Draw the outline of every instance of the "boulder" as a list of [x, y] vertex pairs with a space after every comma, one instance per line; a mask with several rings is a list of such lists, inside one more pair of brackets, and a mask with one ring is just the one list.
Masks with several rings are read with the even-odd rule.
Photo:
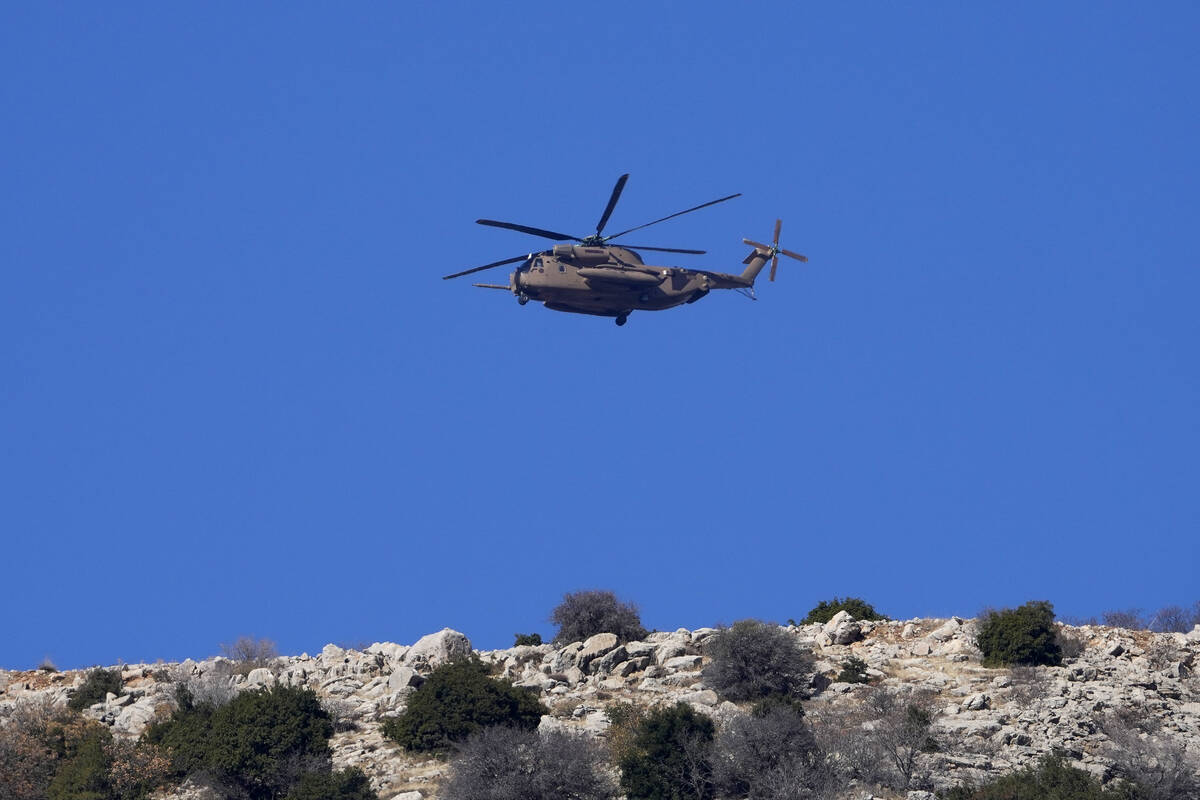
[[962, 620], [956, 617], [952, 617], [932, 632], [926, 638], [939, 642], [944, 642], [952, 638], [958, 634], [962, 626]]
[[382, 656], [387, 660], [393, 662], [398, 662], [402, 661], [405, 655], [410, 649], [410, 647], [393, 643], [374, 643], [367, 648], [365, 652]]
[[411, 667], [404, 666], [400, 666], [393, 671], [387, 680], [388, 689], [392, 692], [396, 692], [409, 687], [418, 687], [425, 679]]
[[588, 667], [591, 662], [615, 649], [618, 645], [618, 637], [612, 633], [600, 633], [593, 636], [584, 641], [578, 655], [576, 664], [581, 670], [588, 671]]
[[245, 685], [247, 689], [264, 688], [268, 688], [273, 687], [276, 683], [276, 677], [270, 669], [265, 667], [261, 667], [252, 670], [248, 673]]
[[676, 657], [688, 654], [689, 650], [689, 645], [677, 640], [669, 640], [659, 644], [655, 651], [655, 660], [657, 664], [664, 665], [670, 660]]
[[151, 699], [147, 698], [123, 708], [113, 721], [113, 728], [118, 732], [138, 738], [156, 718], [154, 703]]
[[554, 653], [551, 662], [551, 671], [555, 673], [560, 673], [577, 666], [580, 652], [583, 650], [583, 643], [579, 642], [575, 642], [565, 646]]
[[862, 638], [862, 626], [847, 611], [843, 610], [836, 613], [822, 628], [822, 633], [830, 643], [838, 645], [847, 645]]
[[599, 674], [610, 674], [619, 665], [627, 660], [627, 655], [624, 646], [618, 646], [600, 658], [591, 663], [592, 671]]
[[976, 693], [967, 698], [963, 704], [964, 709], [971, 711], [977, 711], [986, 709], [990, 707], [990, 697], [985, 693]]
[[470, 640], [464, 634], [445, 627], [439, 632], [423, 636], [406, 652], [403, 658], [404, 664], [419, 670], [427, 670], [435, 668], [456, 658], [470, 655], [472, 651]]
[[702, 657], [699, 655], [681, 655], [666, 660], [662, 665], [666, 670], [673, 671], [681, 671], [694, 670], [700, 667], [702, 662]]

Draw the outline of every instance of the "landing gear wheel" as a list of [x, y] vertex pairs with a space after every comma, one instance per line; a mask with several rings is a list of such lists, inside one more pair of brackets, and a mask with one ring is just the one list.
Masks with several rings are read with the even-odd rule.
[[627, 314], [621, 314], [616, 317], [615, 322], [616, 326], [622, 326], [626, 323], [628, 316]]
[[523, 306], [527, 304], [530, 298], [526, 294], [522, 293], [518, 295], [518, 303]]

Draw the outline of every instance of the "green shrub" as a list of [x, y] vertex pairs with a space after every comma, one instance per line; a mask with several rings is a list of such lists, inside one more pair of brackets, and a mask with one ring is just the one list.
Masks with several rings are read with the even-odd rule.
[[707, 800], [713, 796], [711, 751], [715, 728], [711, 719], [697, 713], [685, 703], [678, 703], [674, 706], [656, 709], [646, 714], [636, 729], [630, 746], [619, 761], [621, 773], [620, 786], [630, 800]]
[[94, 668], [88, 672], [83, 683], [71, 696], [68, 702], [68, 708], [78, 711], [105, 700], [107, 693], [120, 694], [123, 687], [123, 682], [120, 669], [116, 668], [109, 670]]
[[977, 643], [983, 654], [984, 666], [1027, 665], [1060, 665], [1062, 660], [1062, 653], [1057, 638], [1052, 604], [1045, 601], [1031, 601], [1015, 609], [987, 612], [979, 623]]
[[749, 619], [736, 622], [733, 626], [720, 630], [705, 643], [705, 652], [712, 660], [704, 667], [703, 678], [706, 685], [731, 702], [753, 701], [773, 695], [796, 697], [803, 695], [808, 685], [813, 665], [811, 657], [801, 648], [793, 635], [774, 624]]
[[868, 665], [861, 659], [855, 656], [851, 656], [843, 662], [842, 668], [836, 679], [839, 682], [855, 684], [864, 684], [869, 682], [869, 678], [867, 674]]
[[534, 692], [513, 686], [510, 682], [489, 677], [489, 668], [476, 658], [453, 661], [438, 667], [410, 697], [405, 712], [399, 716], [386, 720], [382, 727], [384, 735], [410, 750], [428, 752], [444, 752], [454, 743], [463, 741], [474, 732], [488, 726], [504, 725], [532, 731], [549, 710], [541, 704]]
[[111, 733], [102, 726], [96, 726], [88, 729], [86, 734], [73, 744], [66, 760], [62, 763], [50, 784], [47, 794], [48, 800], [110, 800], [113, 796], [108, 774], [111, 763], [106, 747], [111, 741]]
[[283, 800], [378, 800], [378, 795], [371, 787], [367, 777], [357, 766], [333, 772], [318, 772], [304, 773]]
[[589, 590], [564, 594], [563, 602], [552, 611], [551, 620], [559, 629], [554, 641], [558, 644], [565, 644], [586, 639], [598, 633], [615, 633], [622, 642], [641, 639], [646, 633], [635, 605], [619, 601], [613, 592], [601, 590]]
[[839, 611], [846, 610], [855, 620], [875, 621], [888, 620], [886, 616], [878, 613], [872, 606], [860, 598], [852, 597], [841, 599], [835, 596], [831, 601], [820, 601], [817, 606], [810, 610], [801, 624], [824, 623], [830, 621]]
[[533, 633], [527, 634], [517, 633], [515, 636], [514, 647], [521, 646], [537, 646], [543, 644], [542, 636], [538, 633]]
[[1119, 800], [1130, 796], [1127, 787], [1114, 786], [1112, 791], [1106, 791], [1097, 780], [1085, 771], [1066, 765], [1060, 755], [1046, 755], [1036, 768], [1030, 767], [1017, 772], [1002, 776], [978, 787], [962, 786], [938, 794], [942, 800], [1025, 800], [1035, 798], [1039, 800]]
[[244, 692], [219, 708], [206, 704], [195, 704], [185, 687], [177, 689], [181, 707], [169, 721], [152, 726], [146, 733], [147, 740], [163, 747], [172, 757], [177, 774], [210, 771], [241, 789], [253, 800], [276, 797], [285, 792], [306, 772], [328, 772], [331, 753], [327, 743], [334, 730], [330, 718], [312, 690], [277, 686], [272, 689]]

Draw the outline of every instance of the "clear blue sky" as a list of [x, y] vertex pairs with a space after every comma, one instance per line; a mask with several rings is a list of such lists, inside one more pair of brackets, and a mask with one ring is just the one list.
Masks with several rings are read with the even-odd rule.
[[[327, 642], [407, 641], [449, 625], [484, 647], [508, 647], [515, 632], [554, 632], [546, 617], [565, 591], [606, 587], [639, 604], [647, 627], [698, 627], [750, 616], [783, 621], [834, 595], [860, 595], [893, 617], [962, 615], [1039, 598], [1074, 616], [1200, 600], [1200, 102], [1200, 13], [1194, 3], [634, 3], [172, 4], [10, 3], [0, 26], [0, 522], [3, 554], [1, 667], [28, 668], [47, 656], [62, 666], [207, 656], [242, 633], [274, 639], [282, 652], [315, 651]], [[810, 255], [810, 265], [787, 262], [755, 303], [728, 291], [675, 311], [633, 314], [628, 324], [554, 312], [439, 276], [544, 246], [541, 239], [473, 224], [479, 216], [587, 233], [621, 173], [632, 175], [608, 228], [614, 232], [735, 191], [745, 196], [638, 234], [639, 243], [710, 251], [659, 261], [730, 271], [782, 216], [784, 246]]]

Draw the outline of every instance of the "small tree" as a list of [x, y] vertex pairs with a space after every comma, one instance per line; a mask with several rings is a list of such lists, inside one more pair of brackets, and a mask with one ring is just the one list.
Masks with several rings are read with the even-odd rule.
[[641, 623], [637, 608], [634, 604], [621, 602], [612, 591], [598, 590], [588, 590], [565, 594], [562, 602], [553, 611], [550, 619], [559, 629], [554, 641], [559, 645], [584, 640], [598, 633], [613, 633], [623, 642], [637, 640], [645, 636], [646, 632]]
[[715, 727], [710, 719], [697, 713], [687, 704], [678, 703], [673, 706], [657, 709], [647, 714], [637, 729], [631, 746], [619, 763], [621, 774], [620, 786], [631, 800], [708, 800], [713, 797], [712, 770], [710, 760]]
[[1126, 787], [1114, 787], [1113, 791], [1106, 791], [1097, 780], [1085, 771], [1066, 765], [1059, 754], [1045, 755], [1036, 768], [1031, 767], [999, 777], [979, 786], [963, 786], [954, 788], [941, 793], [942, 800], [1023, 800], [1028, 797], [1048, 800], [1124, 800], [1132, 795], [1126, 793]]
[[445, 752], [456, 742], [461, 742], [480, 729], [491, 726], [508, 726], [531, 731], [538, 726], [541, 716], [550, 713], [533, 692], [514, 686], [507, 680], [490, 678], [488, 667], [476, 658], [453, 661], [438, 667], [410, 697], [405, 712], [399, 716], [386, 720], [382, 727], [384, 735], [412, 751]]
[[246, 636], [241, 636], [232, 643], [224, 643], [220, 645], [223, 656], [235, 662], [234, 670], [235, 674], [246, 675], [255, 669], [269, 666], [278, 655], [275, 643], [269, 639]]
[[1148, 628], [1157, 632], [1178, 632], [1185, 633], [1191, 630], [1194, 624], [1192, 611], [1177, 605], [1168, 605], [1158, 610], [1154, 615]]
[[346, 769], [332, 772], [319, 772], [305, 773], [286, 795], [284, 800], [378, 800], [378, 795], [371, 787], [367, 776], [358, 767], [351, 767]]
[[797, 797], [816, 798], [826, 796], [834, 785], [834, 777], [828, 768], [814, 736], [803, 716], [785, 705], [777, 704], [762, 714], [736, 717], [725, 726], [715, 739], [712, 758], [714, 783], [721, 797], [752, 798], [756, 800], [771, 800]]
[[798, 697], [804, 695], [813, 667], [811, 656], [801, 648], [793, 635], [776, 625], [747, 618], [719, 631], [706, 642], [705, 651], [712, 660], [703, 669], [705, 684], [732, 702], [752, 701], [775, 695]]
[[1140, 608], [1130, 608], [1132, 609], [1106, 611], [1102, 615], [1103, 625], [1111, 627], [1119, 627], [1134, 630], [1140, 630], [1146, 628], [1146, 622]]
[[921, 782], [922, 754], [937, 751], [938, 743], [933, 734], [932, 725], [936, 712], [935, 697], [930, 691], [904, 693], [884, 687], [872, 687], [863, 694], [860, 704], [825, 715], [817, 735], [834, 757], [834, 762], [845, 778], [890, 785], [893, 789], [906, 790]]
[[82, 737], [70, 743], [66, 758], [50, 783], [47, 794], [48, 800], [107, 800], [113, 795], [108, 773], [112, 761], [105, 750], [112, 740], [111, 733], [104, 726], [96, 724], [87, 727]]
[[450, 776], [439, 795], [447, 800], [559, 800], [564, 797], [576, 800], [611, 800], [615, 795], [615, 789], [598, 744], [592, 740], [562, 731], [539, 732], [506, 727], [489, 727], [477, 731], [458, 747], [450, 765]]
[[878, 613], [871, 605], [860, 598], [848, 597], [841, 599], [835, 596], [831, 601], [821, 601], [814, 608], [809, 611], [802, 624], [825, 623], [829, 621], [839, 612], [844, 610], [857, 620], [870, 621], [888, 620], [886, 616]]
[[1113, 759], [1118, 772], [1137, 787], [1136, 800], [1174, 800], [1178, 798], [1200, 797], [1200, 757], [1189, 753], [1183, 743], [1162, 734], [1159, 720], [1145, 711], [1122, 710], [1108, 715], [1102, 721], [1102, 729], [1109, 739], [1106, 755]]
[[983, 665], [988, 666], [1002, 666], [1018, 664], [1055, 666], [1061, 664], [1062, 656], [1054, 624], [1054, 613], [1052, 605], [1045, 601], [1031, 601], [1015, 609], [988, 612], [979, 625], [976, 642], [983, 654]]
[[514, 647], [523, 646], [538, 646], [543, 644], [542, 638], [539, 633], [533, 633], [527, 634], [517, 633], [515, 636]]
[[869, 683], [869, 677], [867, 673], [868, 666], [866, 662], [859, 658], [852, 655], [843, 662], [842, 668], [836, 679], [839, 682], [855, 684]]
[[82, 686], [73, 692], [68, 702], [68, 707], [78, 711], [105, 700], [107, 693], [119, 694], [124, 686], [120, 668], [116, 668], [108, 670], [97, 668], [88, 671]]

